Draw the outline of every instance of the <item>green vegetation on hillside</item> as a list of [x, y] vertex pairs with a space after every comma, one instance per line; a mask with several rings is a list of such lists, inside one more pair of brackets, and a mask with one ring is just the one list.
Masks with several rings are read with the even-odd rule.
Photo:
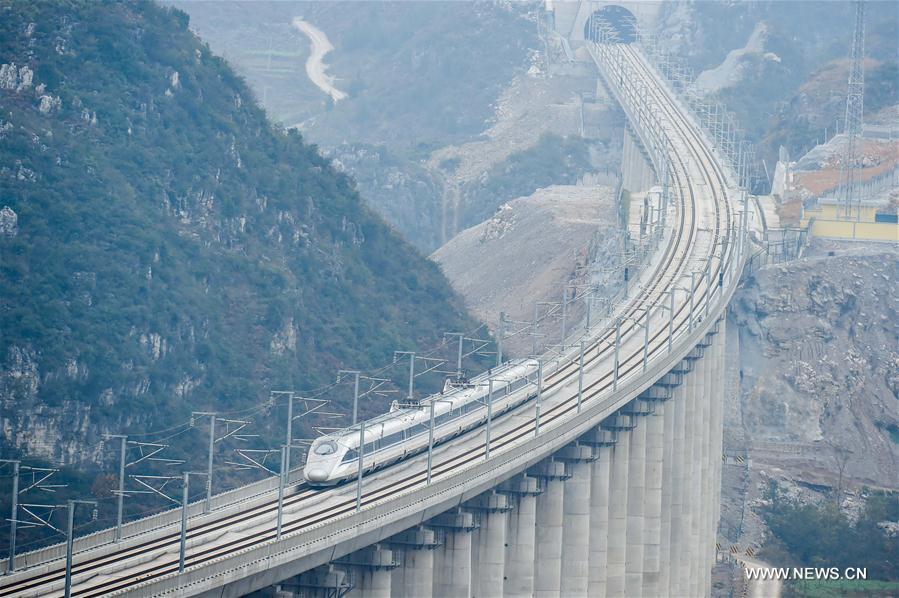
[[[832, 136], [837, 123], [842, 129], [845, 110], [845, 82], [848, 77], [848, 63], [829, 63], [821, 72], [836, 71], [840, 74], [836, 79], [840, 88], [832, 89], [833, 76], [823, 77], [820, 72], [811, 76], [810, 83], [780, 108], [778, 112], [765, 123], [765, 114], [751, 112], [741, 116], [741, 122], [750, 122], [750, 118], [756, 118], [758, 135], [765, 135], [763, 142], [766, 152], [773, 154], [780, 145], [786, 147], [791, 156], [799, 157], [815, 145], [824, 141], [824, 127], [829, 127], [828, 137]], [[867, 117], [887, 107], [899, 104], [899, 65], [895, 62], [883, 62], [865, 72], [865, 89], [864, 110]], [[809, 111], [809, 104], [814, 105], [814, 112]], [[814, 96], [810, 100], [809, 95], [814, 92]]]
[[326, 154], [340, 163], [342, 167], [352, 174], [367, 202], [371, 205], [411, 243], [427, 253], [435, 248], [435, 238], [441, 226], [440, 197], [443, 191], [440, 182], [418, 161], [398, 156], [385, 145], [353, 144], [340, 144]]
[[[54, 452], [98, 441], [99, 433], [157, 429], [183, 420], [192, 409], [238, 410], [260, 405], [271, 388], [307, 389], [332, 382], [337, 367], [369, 368], [389, 361], [394, 349], [434, 346], [445, 330], [469, 329], [474, 325], [438, 270], [363, 205], [350, 179], [337, 173], [299, 134], [273, 129], [243, 81], [189, 31], [187, 14], [148, 3], [4, 0], [0, 5], [0, 63], [32, 70], [31, 84], [0, 90], [0, 208], [7, 205], [18, 215], [17, 234], [0, 237], [0, 362], [6, 445], [28, 445], [30, 415], [44, 409], [63, 425], [51, 431]], [[363, 406], [368, 412], [386, 408], [386, 404]]]
[[873, 598], [877, 597], [892, 598], [899, 594], [899, 582], [894, 582], [871, 580], [805, 580], [787, 582], [782, 594], [783, 598]]
[[[881, 494], [871, 493], [866, 499], [865, 505], [857, 520], [853, 522], [831, 502], [821, 506], [800, 503], [785, 497], [775, 487], [771, 504], [763, 510], [762, 515], [769, 528], [786, 551], [786, 556], [799, 566], [810, 567], [838, 567], [842, 570], [849, 567], [867, 567], [868, 580], [899, 581], [899, 545], [895, 536], [891, 536], [881, 523], [899, 521], [899, 501], [894, 493]], [[776, 566], [788, 566], [779, 557]]]
[[899, 63], [894, 61], [881, 63], [866, 73], [865, 86], [865, 101], [866, 109], [871, 113], [876, 112], [886, 107], [899, 105]]

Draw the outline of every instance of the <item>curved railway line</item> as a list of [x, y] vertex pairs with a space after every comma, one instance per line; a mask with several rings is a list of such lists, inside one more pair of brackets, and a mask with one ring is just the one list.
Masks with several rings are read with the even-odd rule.
[[[694, 260], [702, 259], [705, 269], [696, 287], [694, 309], [707, 305], [734, 250], [733, 210], [729, 204], [725, 172], [697, 129], [663, 87], [635, 49], [623, 44], [606, 49], [621, 53], [621, 61], [640, 74], [671, 129], [669, 136], [684, 146], [687, 156], [671, 146], [672, 184], [677, 199], [673, 207], [676, 225], [647, 286], [623, 310], [618, 384], [643, 370], [643, 344], [636, 320], [646, 310], [645, 324], [653, 323], [652, 307], [660, 305], [662, 297], [681, 281]], [[90, 551], [77, 553], [73, 569], [73, 596], [89, 598], [128, 592], [140, 584], [178, 572], [178, 525], [169, 525], [172, 532], [153, 539], [126, 538], [118, 552], [93, 557]], [[187, 569], [194, 568], [234, 552], [275, 540], [277, 499], [267, 498], [248, 508], [191, 526], [188, 533]], [[356, 511], [355, 498], [348, 495], [346, 484], [320, 490], [301, 484], [284, 497], [284, 535], [298, 532]], [[578, 365], [574, 357], [565, 360], [546, 376], [539, 422], [541, 431], [578, 414], [577, 392], [562, 392], [577, 381]], [[426, 475], [420, 455], [368, 475], [362, 499], [362, 507], [403, 493], [425, 483]], [[600, 368], [598, 377], [583, 386], [582, 405], [591, 406], [612, 395], [615, 375], [611, 361], [614, 345], [615, 327], [608, 324], [593, 337], [585, 353], [584, 369]], [[463, 434], [434, 451], [433, 479], [462, 474], [467, 467], [483, 460], [486, 450], [482, 427]], [[536, 433], [535, 393], [522, 404], [493, 421], [490, 459]], [[50, 596], [62, 594], [63, 564], [60, 560], [48, 571], [37, 574], [26, 569], [0, 580], [0, 596]], [[649, 338], [648, 359], [668, 353], [668, 323], [656, 317], [657, 325]], [[689, 306], [685, 300], [677, 304], [672, 318], [675, 338], [685, 333], [690, 325]], [[709, 226], [712, 235], [704, 254], [696, 256], [697, 234], [702, 224]], [[383, 473], [401, 477], [376, 486], [377, 478]], [[690, 165], [700, 172], [702, 184], [691, 179]], [[457, 444], [464, 449], [449, 455], [447, 444]], [[701, 197], [699, 186], [707, 187], [710, 197]], [[411, 470], [406, 476], [397, 472]], [[223, 536], [234, 531], [234, 537]]]

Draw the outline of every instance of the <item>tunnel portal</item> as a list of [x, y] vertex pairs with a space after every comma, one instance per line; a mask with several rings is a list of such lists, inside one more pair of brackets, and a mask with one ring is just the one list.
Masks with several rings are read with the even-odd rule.
[[636, 41], [637, 27], [636, 18], [632, 12], [626, 8], [616, 5], [607, 5], [597, 10], [591, 14], [584, 27], [584, 37], [588, 40], [599, 43], [631, 43]]

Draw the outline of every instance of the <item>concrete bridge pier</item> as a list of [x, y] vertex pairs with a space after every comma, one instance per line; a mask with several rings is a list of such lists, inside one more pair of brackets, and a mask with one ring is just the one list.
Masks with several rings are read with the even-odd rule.
[[392, 550], [380, 546], [376, 544], [357, 551], [338, 561], [335, 564], [352, 572], [353, 587], [346, 595], [352, 598], [391, 598], [391, 571], [397, 567]]
[[505, 560], [505, 551], [508, 516], [511, 509], [507, 495], [493, 491], [481, 495], [467, 504], [466, 508], [475, 511], [479, 516], [479, 527], [472, 534], [472, 596], [503, 596], [503, 583]]
[[674, 501], [674, 438], [675, 432], [676, 408], [674, 399], [677, 394], [677, 388], [669, 388], [670, 398], [664, 405], [662, 463], [662, 483], [660, 497], [661, 508], [660, 513], [659, 558], [659, 575], [654, 587], [651, 578], [647, 590], [647, 596], [652, 589], [656, 590], [655, 596], [671, 595], [671, 574], [672, 558], [671, 543], [672, 513], [675, 508]]
[[724, 411], [727, 389], [727, 379], [725, 350], [727, 339], [727, 318], [726, 310], [719, 323], [719, 332], [716, 338], [718, 342], [716, 349], [717, 354], [716, 365], [718, 378], [716, 384], [721, 394], [716, 403], [716, 415], [717, 419], [714, 429], [716, 433], [716, 449], [713, 456], [716, 466], [716, 479], [714, 485], [715, 493], [715, 513], [714, 517], [716, 530], [714, 530], [717, 536], [717, 527], [720, 517], [723, 468], [723, 447]]
[[692, 370], [686, 378], [686, 412], [684, 424], [684, 464], [684, 497], [683, 508], [684, 528], [683, 595], [695, 596], [698, 589], [696, 577], [696, 562], [698, 558], [700, 512], [698, 506], [701, 499], [701, 483], [699, 478], [702, 470], [699, 460], [702, 450], [702, 428], [706, 423], [698, 421], [703, 409], [701, 400], [703, 372], [702, 348], [696, 347], [687, 358], [692, 360]]
[[[689, 473], [685, 503], [685, 520], [688, 521], [687, 534], [686, 566], [687, 572], [686, 595], [697, 596], [700, 590], [698, 575], [698, 564], [701, 560], [700, 555], [700, 532], [702, 487], [701, 478], [702, 428], [706, 427], [706, 422], [701, 421], [703, 396], [703, 392], [706, 364], [705, 359], [697, 359], [692, 372], [687, 381], [687, 406], [686, 423], [687, 429], [686, 440], [687, 450], [686, 455]], [[704, 351], [698, 346], [693, 351], [701, 357]]]
[[279, 584], [277, 590], [281, 595], [285, 594], [297, 598], [327, 598], [344, 594], [351, 589], [346, 570], [332, 565], [324, 565], [302, 573]]
[[672, 419], [663, 401], [653, 401], [653, 414], [645, 418], [646, 428], [644, 525], [644, 546], [643, 595], [650, 597], [660, 596], [661, 557], [662, 511], [668, 509], [669, 503], [662, 503], [665, 432], [666, 419]]
[[564, 462], [549, 457], [527, 473], [539, 479], [544, 491], [537, 497], [536, 512], [535, 559], [533, 565], [535, 576], [535, 586], [534, 597], [539, 598], [555, 598], [560, 596], [561, 581], [563, 526], [565, 480], [569, 478]]
[[706, 580], [710, 580], [710, 571], [711, 565], [708, 560], [710, 540], [711, 516], [713, 509], [711, 502], [710, 455], [711, 431], [711, 408], [712, 396], [716, 390], [712, 385], [714, 359], [710, 348], [713, 342], [713, 335], [709, 332], [700, 343], [704, 355], [701, 368], [702, 377], [699, 381], [699, 386], [697, 416], [700, 423], [698, 462], [699, 469], [698, 486], [699, 495], [698, 510], [697, 540], [695, 570], [696, 595], [706, 595]]
[[[706, 531], [707, 552], [706, 563], [708, 568], [713, 567], [716, 559], [715, 541], [720, 514], [720, 503], [723, 445], [723, 413], [725, 393], [724, 346], [726, 339], [725, 327], [726, 317], [716, 322], [717, 332], [712, 339], [711, 352], [712, 373], [710, 383], [712, 391], [710, 398], [710, 430], [711, 434], [709, 459], [710, 475], [710, 500], [709, 519]], [[706, 573], [706, 595], [711, 595], [711, 575]]]
[[651, 406], [640, 399], [635, 399], [626, 407], [636, 420], [636, 424], [629, 436], [630, 443], [627, 475], [628, 485], [627, 489], [625, 571], [625, 593], [630, 598], [641, 598], [642, 592], [644, 557], [644, 520], [645, 498], [646, 418], [651, 412]]
[[704, 544], [704, 559], [705, 569], [703, 574], [705, 595], [711, 595], [711, 570], [714, 564], [715, 556], [715, 543], [718, 519], [717, 512], [718, 506], [716, 484], [721, 485], [718, 477], [721, 467], [721, 454], [717, 446], [717, 428], [718, 414], [724, 394], [723, 386], [718, 374], [720, 356], [717, 349], [720, 338], [719, 326], [716, 322], [713, 328], [708, 350], [710, 364], [708, 382], [708, 434], [707, 451], [705, 463], [707, 467], [707, 495], [706, 499], [707, 509], [703, 540]]
[[608, 543], [606, 577], [606, 595], [610, 597], [625, 596], [625, 569], [628, 495], [628, 469], [630, 438], [634, 426], [632, 416], [620, 413], [609, 418], [602, 423], [603, 427], [617, 431], [618, 437], [612, 451], [610, 475], [610, 487], [608, 517]]
[[471, 593], [472, 533], [476, 528], [472, 513], [459, 510], [454, 510], [440, 515], [427, 522], [428, 527], [438, 528], [443, 538], [442, 545], [436, 550], [434, 568], [435, 573], [433, 594], [441, 598], [470, 598]]
[[537, 496], [541, 493], [536, 477], [518, 476], [499, 486], [498, 491], [507, 495], [514, 509], [508, 513], [503, 580], [503, 597], [532, 597], [534, 590], [534, 575]]
[[672, 374], [680, 379], [680, 384], [673, 389], [672, 407], [674, 412], [673, 423], [673, 433], [671, 503], [669, 510], [671, 514], [670, 544], [670, 574], [668, 595], [681, 596], [688, 594], [689, 573], [688, 569], [689, 519], [689, 484], [690, 467], [687, 458], [691, 452], [692, 440], [688, 445], [688, 413], [689, 409], [688, 382], [692, 374], [693, 360], [685, 359], [677, 366], [677, 371]]
[[618, 434], [614, 431], [600, 428], [595, 428], [581, 440], [593, 445], [597, 458], [591, 465], [590, 512], [589, 530], [588, 595], [592, 598], [604, 598], [606, 591], [606, 574], [607, 570], [610, 485], [610, 468], [613, 448]]
[[588, 597], [588, 572], [590, 517], [591, 466], [596, 459], [592, 445], [577, 443], [564, 448], [556, 457], [566, 463], [570, 477], [565, 483], [563, 506], [562, 563], [560, 593], [564, 598]]
[[647, 190], [654, 184], [655, 178], [653, 170], [648, 161], [638, 137], [633, 132], [630, 125], [626, 125], [624, 133], [622, 155], [622, 184], [625, 189], [635, 192]]
[[433, 597], [434, 573], [434, 552], [439, 545], [437, 541], [437, 535], [433, 529], [419, 527], [407, 530], [390, 538], [386, 544], [400, 554], [401, 565], [392, 571], [391, 582], [391, 595], [395, 598], [429, 598]]

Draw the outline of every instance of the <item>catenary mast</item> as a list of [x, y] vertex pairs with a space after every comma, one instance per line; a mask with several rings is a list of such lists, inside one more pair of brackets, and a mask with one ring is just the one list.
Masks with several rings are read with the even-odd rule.
[[848, 220], [853, 218], [853, 207], [856, 207], [855, 218], [859, 219], [860, 203], [856, 197], [855, 178], [858, 159], [858, 143], [862, 133], [864, 97], [864, 68], [865, 6], [863, 0], [856, 2], [856, 12], [855, 25], [850, 57], [850, 66], [845, 117], [845, 131], [847, 139], [841, 166], [839, 188], [843, 217]]

